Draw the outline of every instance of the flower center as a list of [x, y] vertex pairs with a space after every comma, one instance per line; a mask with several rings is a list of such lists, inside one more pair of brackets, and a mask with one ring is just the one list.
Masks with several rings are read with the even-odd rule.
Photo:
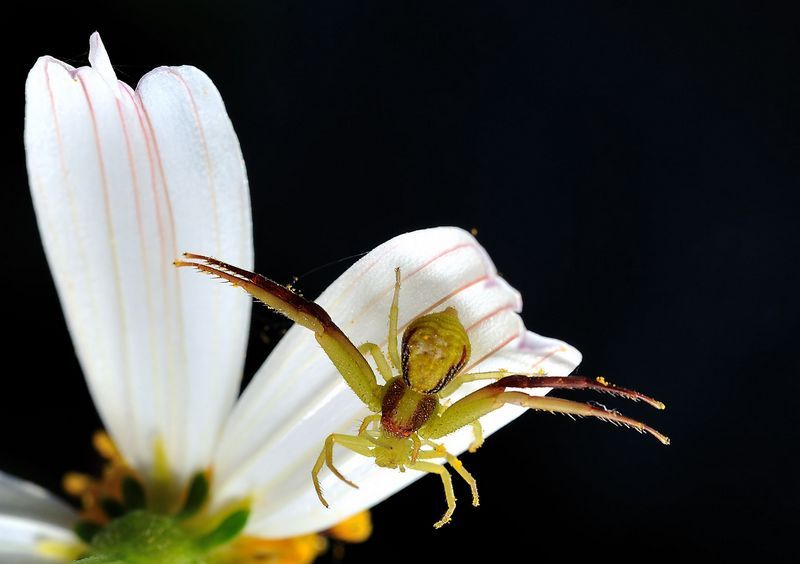
[[[65, 476], [64, 487], [69, 494], [80, 498], [83, 509], [74, 530], [85, 546], [71, 550], [70, 554], [79, 554], [78, 562], [88, 564], [114, 563], [191, 564], [240, 564], [260, 562], [310, 562], [327, 548], [327, 538], [351, 542], [362, 542], [371, 534], [371, 523], [368, 511], [358, 514], [325, 532], [284, 539], [265, 539], [241, 534], [251, 513], [247, 502], [231, 505], [219, 513], [211, 514], [206, 510], [210, 487], [207, 473], [197, 473], [175, 504], [162, 494], [164, 489], [157, 482], [146, 489], [134, 470], [127, 465], [111, 440], [104, 432], [97, 432], [93, 438], [93, 445], [105, 460], [101, 478], [95, 478], [84, 474], [70, 473]], [[63, 558], [66, 553], [62, 547], [42, 546], [42, 553], [56, 554], [55, 547]], [[165, 462], [163, 471], [169, 473]]]

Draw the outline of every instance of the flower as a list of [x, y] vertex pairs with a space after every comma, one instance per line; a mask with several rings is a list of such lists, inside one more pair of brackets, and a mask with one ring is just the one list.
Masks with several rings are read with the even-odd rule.
[[[99, 482], [77, 474], [67, 478], [67, 489], [84, 495], [83, 525], [93, 514], [129, 542], [135, 528], [118, 511], [146, 495], [147, 519], [192, 509], [186, 522], [171, 518], [163, 530], [182, 537], [168, 548], [178, 555], [188, 541], [214, 550], [218, 561], [245, 561], [262, 553], [294, 561], [312, 560], [324, 543], [318, 531], [355, 541], [369, 533], [369, 522], [363, 511], [424, 475], [378, 468], [372, 460], [337, 450], [337, 466], [362, 487], [355, 491], [326, 474], [322, 481], [331, 509], [319, 504], [309, 475], [324, 438], [331, 432], [350, 432], [367, 413], [306, 329], [291, 328], [238, 399], [251, 306], [246, 296], [172, 267], [172, 260], [184, 248], [216, 256], [250, 269], [253, 262], [251, 215], [247, 179], [238, 141], [217, 90], [205, 74], [193, 67], [160, 67], [144, 76], [134, 91], [118, 80], [98, 34], [91, 36], [90, 66], [76, 69], [48, 56], [38, 60], [28, 77], [25, 139], [30, 185], [43, 242], [75, 348], [96, 406], [112, 440], [98, 434], [96, 444], [109, 463]], [[445, 227], [407, 233], [378, 246], [337, 279], [317, 300], [354, 342], [385, 343], [396, 266], [403, 270], [400, 328], [423, 311], [455, 306], [472, 340], [472, 369], [570, 374], [581, 355], [567, 344], [526, 331], [518, 314], [522, 306], [518, 293], [499, 277], [488, 255], [468, 232]], [[71, 532], [79, 516], [41, 488], [0, 474], [0, 555], [71, 558], [86, 549]], [[525, 408], [507, 406], [481, 419], [486, 436], [522, 413]], [[464, 452], [473, 437], [465, 430], [442, 441], [452, 453]], [[466, 384], [455, 399], [475, 388]]]

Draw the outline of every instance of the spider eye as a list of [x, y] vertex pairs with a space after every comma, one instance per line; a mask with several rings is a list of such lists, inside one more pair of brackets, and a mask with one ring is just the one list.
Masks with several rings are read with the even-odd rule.
[[412, 321], [403, 335], [402, 350], [402, 364], [403, 378], [407, 385], [416, 391], [429, 394], [438, 392], [456, 375], [465, 367], [470, 355], [470, 344], [466, 331], [458, 318], [456, 310], [451, 307], [443, 311], [422, 316]]

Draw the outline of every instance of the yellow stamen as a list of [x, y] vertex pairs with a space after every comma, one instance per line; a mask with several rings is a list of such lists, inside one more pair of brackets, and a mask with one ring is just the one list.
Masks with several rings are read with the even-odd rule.
[[82, 473], [70, 472], [65, 475], [62, 482], [62, 486], [69, 495], [80, 498], [82, 509], [80, 518], [104, 526], [108, 521], [108, 517], [100, 506], [101, 501], [105, 499], [111, 499], [122, 502], [122, 490], [121, 485], [124, 478], [128, 476], [136, 477], [135, 472], [127, 465], [111, 439], [104, 431], [97, 431], [92, 438], [92, 444], [97, 451], [105, 460], [100, 479]]
[[366, 541], [371, 535], [372, 531], [372, 524], [370, 512], [365, 510], [350, 517], [339, 523], [327, 531], [326, 534], [334, 539], [352, 543], [358, 543]]
[[326, 549], [327, 543], [323, 537], [313, 534], [290, 538], [274, 540], [251, 537], [241, 537], [224, 549], [224, 555], [222, 561], [228, 564], [243, 564], [255, 562], [268, 562], [276, 564], [304, 564], [312, 562], [316, 557]]
[[89, 490], [94, 482], [90, 476], [76, 472], [68, 472], [63, 479], [63, 489], [70, 495], [76, 497], [80, 497]]
[[95, 449], [102, 457], [111, 460], [121, 459], [121, 456], [113, 442], [106, 432], [102, 431], [96, 431], [92, 438], [92, 443]]

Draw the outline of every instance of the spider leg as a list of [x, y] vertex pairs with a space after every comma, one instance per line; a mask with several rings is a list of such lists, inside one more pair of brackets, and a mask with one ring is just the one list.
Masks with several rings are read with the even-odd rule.
[[333, 474], [345, 483], [357, 490], [358, 486], [343, 476], [333, 464], [333, 447], [336, 442], [352, 451], [367, 457], [372, 457], [373, 455], [371, 448], [372, 444], [364, 438], [335, 433], [328, 436], [325, 441], [323, 448], [312, 470], [312, 479], [315, 490], [322, 504], [327, 508], [329, 504], [324, 498], [318, 476], [324, 464], [330, 469]]
[[643, 401], [655, 408], [661, 410], [665, 409], [665, 405], [661, 402], [636, 391], [617, 386], [608, 382], [602, 377], [592, 378], [581, 376], [569, 376], [565, 377], [536, 375], [527, 375], [500, 370], [490, 372], [468, 373], [457, 375], [440, 393], [440, 397], [446, 397], [452, 394], [462, 385], [469, 382], [484, 380], [496, 380], [496, 385], [502, 385], [513, 388], [542, 388], [565, 389], [588, 389], [636, 401]]
[[390, 361], [396, 370], [400, 370], [401, 364], [398, 348], [398, 307], [401, 279], [399, 266], [395, 270], [395, 284], [392, 304], [390, 309], [389, 320], [388, 348]]
[[456, 500], [453, 488], [451, 476], [444, 466], [429, 462], [419, 461], [407, 467], [419, 471], [438, 474], [441, 478], [444, 487], [446, 499], [448, 507], [442, 519], [434, 524], [434, 528], [439, 528], [449, 522], [456, 506]]
[[[453, 404], [438, 416], [429, 420], [418, 432], [425, 438], [436, 439], [451, 433], [471, 423], [506, 404], [515, 404], [535, 410], [581, 417], [590, 416], [648, 433], [664, 444], [669, 444], [669, 438], [650, 427], [640, 422], [599, 406], [557, 398], [532, 396], [518, 391], [506, 391], [507, 388], [521, 388], [550, 387], [543, 380], [558, 380], [553, 377], [541, 377], [508, 376], [497, 381], [466, 396]], [[613, 394], [630, 398], [631, 391], [614, 387]], [[653, 403], [663, 405], [652, 399]], [[644, 397], [637, 393], [637, 397]]]
[[382, 387], [378, 384], [375, 374], [367, 361], [351, 341], [331, 319], [327, 312], [317, 304], [306, 299], [287, 288], [259, 274], [245, 270], [210, 257], [189, 253], [184, 253], [185, 260], [178, 260], [173, 263], [179, 267], [191, 267], [209, 275], [218, 277], [238, 286], [269, 307], [293, 321], [313, 331], [318, 342], [352, 390], [373, 412], [381, 412]]
[[394, 378], [394, 376], [389, 365], [386, 360], [378, 345], [374, 343], [367, 342], [358, 347], [360, 353], [365, 356], [369, 353], [374, 360], [378, 371], [386, 383]]
[[472, 422], [473, 434], [473, 441], [468, 448], [468, 452], [473, 453], [477, 451], [483, 444], [484, 440], [483, 433], [483, 429], [480, 421], [476, 419]]
[[422, 448], [422, 443], [417, 433], [412, 433], [411, 437], [412, 443], [412, 449], [410, 455], [410, 460], [412, 464], [416, 463], [419, 457], [421, 446]]
[[369, 425], [376, 421], [380, 421], [381, 417], [381, 414], [378, 413], [367, 416], [363, 419], [359, 429], [358, 436], [363, 436], [367, 432]]
[[500, 370], [498, 371], [468, 373], [462, 373], [455, 376], [439, 393], [439, 395], [442, 399], [448, 397], [464, 384], [475, 381], [486, 380], [498, 380], [512, 373], [505, 370]]
[[559, 377], [553, 376], [531, 376], [514, 374], [505, 376], [496, 381], [493, 386], [512, 388], [543, 388], [566, 389], [587, 389], [635, 401], [642, 401], [659, 410], [665, 410], [665, 404], [636, 391], [614, 385], [608, 382], [603, 377], [593, 378], [578, 376]]
[[447, 461], [470, 487], [472, 495], [472, 500], [473, 506], [479, 506], [479, 498], [476, 481], [472, 475], [464, 468], [463, 463], [454, 455], [448, 452], [443, 445], [437, 444], [429, 440], [424, 440], [424, 444], [433, 448], [433, 450], [423, 452], [418, 455], [420, 459], [440, 458], [444, 457]]

